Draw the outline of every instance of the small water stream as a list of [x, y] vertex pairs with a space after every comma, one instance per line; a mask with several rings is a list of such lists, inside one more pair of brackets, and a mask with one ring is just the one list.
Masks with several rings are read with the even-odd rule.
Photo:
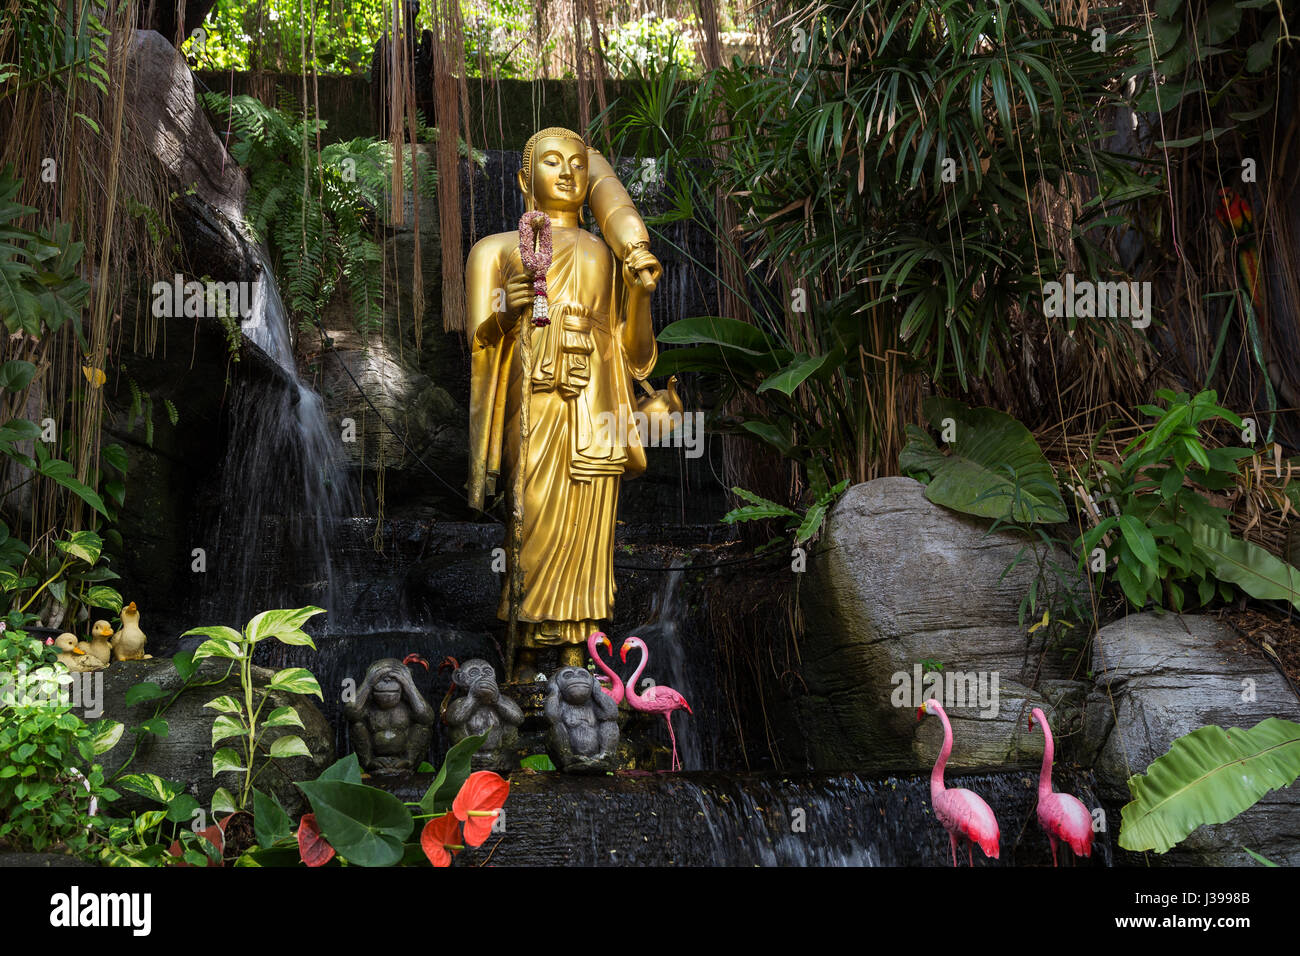
[[208, 525], [208, 566], [201, 605], [204, 615], [218, 621], [243, 623], [261, 609], [315, 604], [334, 611], [336, 588], [333, 549], [338, 522], [353, 511], [354, 496], [341, 465], [340, 430], [326, 419], [323, 400], [298, 375], [286, 310], [264, 248], [258, 248], [261, 271], [255, 287], [250, 314], [241, 324], [247, 337], [271, 358], [284, 375], [280, 380], [236, 374], [229, 406], [225, 461], [218, 480], [217, 507]]

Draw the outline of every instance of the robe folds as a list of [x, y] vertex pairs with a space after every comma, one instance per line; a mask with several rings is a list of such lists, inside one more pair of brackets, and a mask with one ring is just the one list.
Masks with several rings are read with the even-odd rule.
[[[530, 629], [534, 644], [574, 644], [584, 642], [594, 623], [611, 617], [614, 603], [613, 545], [621, 480], [642, 474], [647, 462], [636, 429], [623, 433], [607, 424], [630, 421], [638, 406], [633, 383], [647, 378], [658, 356], [653, 342], [634, 356], [627, 346], [628, 296], [621, 265], [604, 241], [579, 228], [554, 227], [552, 239], [552, 263], [547, 273], [549, 326], [528, 328], [532, 363], [528, 456], [524, 476], [522, 568], [524, 572], [524, 594], [519, 619], [544, 626]], [[493, 299], [512, 276], [524, 274], [516, 232], [487, 237], [472, 249], [467, 267], [467, 326], [472, 362], [469, 501], [480, 510], [500, 485], [512, 497], [520, 446], [519, 418], [523, 379], [514, 317], [495, 312]], [[509, 619], [509, 574], [497, 616]]]

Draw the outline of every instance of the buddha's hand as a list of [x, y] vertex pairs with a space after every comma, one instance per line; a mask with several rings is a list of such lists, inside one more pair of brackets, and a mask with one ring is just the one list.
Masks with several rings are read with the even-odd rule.
[[519, 273], [511, 277], [506, 284], [506, 300], [508, 309], [512, 313], [530, 313], [534, 299], [533, 278], [526, 273]]
[[635, 246], [629, 252], [623, 263], [624, 277], [628, 285], [645, 293], [653, 292], [662, 274], [662, 266], [655, 256], [645, 246]]

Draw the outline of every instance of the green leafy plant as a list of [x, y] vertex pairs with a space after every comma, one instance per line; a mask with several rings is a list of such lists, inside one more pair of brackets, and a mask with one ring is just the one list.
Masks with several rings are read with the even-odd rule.
[[288, 645], [316, 647], [301, 625], [315, 615], [325, 612], [320, 607], [263, 611], [252, 618], [242, 632], [226, 626], [208, 626], [191, 629], [181, 636], [200, 635], [208, 638], [195, 650], [192, 661], [196, 663], [206, 658], [225, 658], [237, 664], [242, 696], [221, 695], [203, 705], [217, 712], [212, 731], [212, 746], [235, 738], [237, 747], [219, 747], [212, 758], [213, 775], [227, 771], [244, 774], [237, 797], [220, 788], [212, 804], [215, 812], [247, 809], [256, 778], [273, 760], [310, 755], [305, 742], [296, 734], [279, 735], [268, 748], [263, 746], [264, 731], [278, 727], [304, 727], [293, 706], [279, 706], [263, 717], [262, 711], [274, 691], [313, 695], [324, 700], [318, 682], [306, 669], [297, 667], [283, 669], [274, 674], [265, 688], [255, 688], [252, 671], [254, 653], [258, 644], [271, 638]]
[[0, 593], [21, 616], [44, 598], [62, 608], [66, 619], [75, 619], [77, 610], [97, 608], [119, 613], [123, 603], [121, 595], [105, 582], [119, 577], [107, 565], [107, 559], [102, 555], [103, 541], [94, 531], [80, 531], [54, 540], [54, 554], [47, 560], [9, 536], [7, 527], [0, 521]]
[[105, 720], [89, 725], [71, 711], [71, 697], [66, 686], [71, 679], [61, 663], [45, 660], [51, 653], [23, 627], [32, 619], [19, 611], [10, 611], [0, 622], [0, 846], [23, 851], [66, 851], [85, 856], [97, 838], [103, 820], [95, 814], [98, 805], [114, 799], [117, 793], [105, 785], [103, 769], [93, 758], [111, 748], [122, 735], [122, 724]]
[[[291, 818], [276, 798], [255, 791], [254, 808], [258, 845], [241, 856], [241, 865], [294, 865], [321, 866], [329, 863], [368, 866], [421, 865], [448, 866], [459, 850], [484, 842], [508, 794], [509, 784], [490, 771], [471, 772], [471, 758], [485, 740], [483, 736], [470, 736], [454, 745], [419, 803], [404, 803], [389, 792], [364, 783], [355, 753], [344, 758], [322, 772], [316, 780], [298, 783], [313, 809], [301, 819], [295, 835]], [[417, 836], [415, 826], [424, 821]]]
[[[722, 521], [729, 524], [774, 519], [784, 519], [786, 532], [793, 533], [793, 543], [797, 547], [814, 538], [823, 525], [827, 511], [836, 498], [849, 486], [846, 478], [830, 488], [824, 489], [816, 496], [808, 510], [803, 514], [738, 487], [732, 489], [733, 493], [750, 503], [732, 510], [722, 517]], [[778, 539], [774, 539], [767, 546], [774, 544]]]
[[1300, 774], [1300, 723], [1269, 717], [1250, 729], [1205, 726], [1175, 740], [1167, 753], [1153, 761], [1144, 773], [1135, 775], [1127, 781], [1133, 799], [1123, 807], [1119, 842], [1126, 850], [1166, 852], [1201, 825], [1227, 822], [1254, 805], [1265, 793], [1290, 786]]
[[1096, 524], [1079, 537], [1080, 563], [1090, 567], [1096, 549], [1102, 548], [1107, 568], [1131, 603], [1140, 609], [1149, 602], [1181, 611], [1209, 601], [1218, 593], [1226, 599], [1232, 597], [1232, 583], [1258, 599], [1283, 598], [1300, 607], [1300, 573], [1258, 546], [1231, 536], [1226, 509], [1212, 505], [1199, 488], [1217, 492], [1234, 486], [1238, 460], [1251, 454], [1247, 448], [1206, 448], [1201, 439], [1201, 427], [1218, 419], [1239, 430], [1243, 424], [1236, 414], [1217, 405], [1217, 394], [1210, 389], [1193, 396], [1161, 389], [1156, 395], [1166, 406], [1141, 406], [1139, 410], [1157, 421], [1125, 447], [1120, 465], [1094, 457], [1091, 470], [1096, 476], [1080, 489]]
[[81, 311], [90, 286], [81, 276], [79, 266], [84, 244], [71, 241], [71, 225], [61, 222], [50, 235], [23, 229], [16, 223], [37, 211], [16, 202], [24, 181], [15, 177], [12, 167], [7, 167], [0, 176], [0, 318], [9, 334], [22, 332], [38, 339], [44, 332], [57, 332], [65, 322], [71, 324], [83, 349], [88, 349], [81, 326]]
[[166, 780], [152, 773], [122, 775], [114, 781], [120, 789], [140, 795], [163, 808], [135, 812], [127, 819], [112, 818], [107, 823], [104, 844], [99, 852], [99, 860], [108, 865], [133, 867], [183, 864], [193, 866], [220, 865], [222, 858], [220, 825], [200, 826], [205, 816], [197, 801], [180, 783]]
[[[359, 330], [374, 330], [382, 324], [383, 283], [381, 271], [382, 252], [373, 235], [373, 220], [386, 205], [385, 189], [392, 163], [387, 142], [363, 138], [324, 146], [319, 159], [304, 152], [305, 141], [315, 142], [325, 123], [266, 106], [250, 95], [231, 97], [205, 92], [203, 102], [237, 135], [229, 150], [249, 175], [250, 187], [246, 205], [249, 226], [257, 237], [268, 242], [287, 307], [300, 322], [320, 314], [341, 285], [347, 289]], [[421, 194], [431, 196], [437, 185], [431, 165], [422, 166]]]
[[[1130, 55], [1131, 36], [1113, 31], [1103, 52], [1079, 26], [1061, 23], [1034, 0], [992, 6], [924, 0], [841, 0], [795, 11], [779, 24], [776, 64], [734, 64], [708, 74], [695, 86], [674, 63], [609, 108], [617, 153], [652, 157], [665, 174], [666, 210], [647, 221], [658, 243], [672, 244], [675, 224], [689, 219], [710, 232], [720, 251], [720, 267], [698, 262], [719, 284], [724, 317], [682, 319], [662, 331], [659, 341], [684, 347], [662, 352], [656, 374], [696, 370], [721, 386], [723, 400], [755, 394], [742, 416], [747, 434], [827, 477], [860, 481], [892, 472], [900, 446], [903, 380], [926, 374], [943, 389], [966, 390], [975, 382], [1026, 381], [1005, 359], [1058, 334], [1114, 347], [1118, 327], [1112, 319], [1071, 319], [1026, 336], [1022, 329], [1038, 317], [1044, 269], [1058, 268], [1066, 241], [1090, 279], [1119, 274], [1105, 243], [1125, 204], [1158, 192], [1119, 157], [1096, 148], [1106, 104], [1120, 101], [1113, 80]], [[1038, 201], [1083, 179], [1095, 185], [1065, 241], [1036, 226]]]
[[[1284, 16], [1280, 5], [1259, 0], [1217, 0], [1199, 5], [1182, 0], [1156, 0], [1145, 43], [1138, 46], [1135, 62], [1127, 73], [1141, 82], [1134, 106], [1142, 112], [1158, 111], [1176, 117], [1181, 110], [1195, 121], [1205, 119], [1206, 127], [1193, 135], [1168, 139], [1158, 144], [1161, 148], [1180, 149], [1217, 139], [1239, 126], [1249, 127], [1273, 109], [1274, 104], [1266, 75], [1273, 67], [1276, 48], [1283, 42], [1295, 42], [1283, 32]], [[1201, 109], [1192, 109], [1182, 101], [1189, 96], [1204, 105], [1204, 118]]]
[[633, 77], [653, 75], [662, 72], [671, 62], [688, 76], [697, 71], [697, 57], [694, 51], [684, 40], [683, 33], [694, 26], [694, 18], [690, 17], [680, 20], [647, 12], [637, 19], [630, 20], [605, 35], [604, 54], [612, 75]]

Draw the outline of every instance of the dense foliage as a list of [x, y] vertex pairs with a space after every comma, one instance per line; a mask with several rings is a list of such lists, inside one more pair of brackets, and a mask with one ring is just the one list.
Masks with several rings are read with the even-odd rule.
[[[1111, 35], [1103, 51], [1083, 29], [1053, 20], [1032, 0], [997, 5], [911, 0], [844, 0], [790, 21], [779, 68], [735, 63], [692, 88], [672, 66], [622, 107], [629, 112], [615, 125], [620, 151], [655, 156], [668, 177], [672, 208], [656, 225], [690, 218], [710, 224], [718, 242], [754, 270], [749, 280], [720, 269], [724, 290], [743, 303], [745, 321], [694, 318], [668, 327], [660, 341], [689, 347], [664, 352], [659, 369], [712, 372], [737, 393], [753, 392], [763, 400], [743, 425], [782, 455], [802, 462], [814, 492], [839, 477], [864, 478], [893, 469], [901, 442], [902, 376], [923, 375], [943, 388], [962, 389], [1009, 372], [1045, 283], [1072, 267], [1082, 278], [1106, 276], [1114, 269], [1105, 241], [1118, 201], [1151, 191], [1123, 159], [1098, 148], [1101, 114], [1119, 100], [1113, 81], [1128, 51], [1121, 36]], [[1037, 221], [1042, 202], [1064, 195], [1083, 203], [1065, 242]], [[1083, 338], [1106, 335], [1108, 319], [1063, 320], [1062, 330]], [[735, 203], [739, 244], [714, 199], [720, 194]], [[1079, 193], [1086, 177], [1093, 195]]]
[[[313, 148], [324, 121], [294, 115], [265, 105], [250, 96], [227, 97], [209, 92], [203, 100], [237, 134], [229, 150], [249, 174], [250, 188], [246, 204], [248, 223], [257, 237], [269, 244], [278, 280], [289, 310], [301, 322], [310, 322], [320, 314], [341, 285], [347, 289], [359, 329], [376, 329], [382, 322], [382, 252], [373, 235], [374, 225], [386, 202], [385, 186], [391, 175], [391, 147], [384, 141], [366, 137], [324, 146], [318, 158]], [[431, 194], [435, 183], [433, 170], [426, 164], [422, 169], [422, 193]]]

